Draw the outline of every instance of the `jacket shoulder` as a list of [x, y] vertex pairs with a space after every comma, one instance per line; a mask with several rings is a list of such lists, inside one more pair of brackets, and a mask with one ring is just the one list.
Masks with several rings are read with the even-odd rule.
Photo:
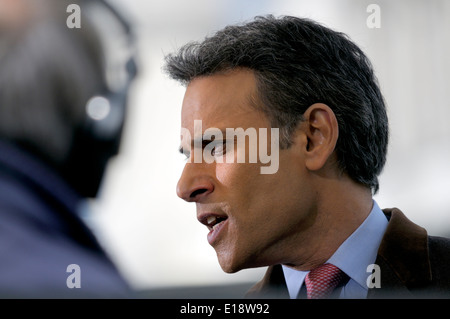
[[430, 266], [433, 274], [432, 278], [432, 282], [441, 290], [446, 290], [450, 292], [450, 238], [441, 237], [437, 236], [429, 236], [428, 239]]

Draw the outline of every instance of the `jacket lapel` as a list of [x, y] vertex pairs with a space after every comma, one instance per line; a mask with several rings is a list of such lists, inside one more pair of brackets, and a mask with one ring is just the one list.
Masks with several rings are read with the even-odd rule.
[[387, 297], [408, 298], [412, 297], [414, 291], [426, 286], [430, 283], [432, 278], [428, 247], [428, 238], [426, 230], [410, 221], [399, 209], [394, 208], [382, 210], [390, 221], [378, 251], [378, 255], [375, 263], [380, 267], [381, 288], [375, 288], [369, 289], [368, 298], [383, 298]]

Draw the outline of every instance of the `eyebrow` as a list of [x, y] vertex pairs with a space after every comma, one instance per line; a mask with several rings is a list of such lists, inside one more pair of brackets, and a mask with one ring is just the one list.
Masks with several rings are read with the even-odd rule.
[[[198, 138], [191, 139], [191, 146], [196, 144], [201, 143], [202, 147], [204, 147], [211, 142], [212, 142], [216, 139], [207, 139], [203, 138], [203, 134], [201, 137], [196, 137]], [[184, 155], [191, 153], [183, 150], [185, 149], [183, 146], [179, 146], [178, 151], [180, 153]], [[227, 140], [226, 135], [226, 131], [224, 130], [220, 130], [222, 134], [223, 140]], [[234, 140], [236, 140], [238, 136], [234, 136]]]
[[[205, 139], [202, 137], [198, 138], [196, 138], [192, 140], [191, 141], [191, 145], [195, 145], [199, 143], [204, 147], [209, 143], [214, 141], [216, 139]], [[179, 151], [181, 154], [185, 154], [188, 153], [184, 151], [184, 147], [183, 146], [179, 146]]]

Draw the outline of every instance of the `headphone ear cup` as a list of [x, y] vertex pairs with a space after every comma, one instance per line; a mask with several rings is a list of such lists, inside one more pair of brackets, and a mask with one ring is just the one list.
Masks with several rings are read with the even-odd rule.
[[114, 156], [118, 151], [118, 145], [121, 138], [126, 115], [126, 98], [125, 94], [113, 94], [111, 93], [106, 95], [100, 95], [92, 97], [86, 104], [86, 118], [84, 128], [86, 130], [85, 135], [89, 135], [93, 141], [97, 141], [101, 144], [110, 144], [116, 146], [116, 150], [109, 149], [104, 151]]
[[70, 154], [62, 173], [79, 194], [86, 197], [96, 197], [109, 159], [117, 154], [119, 150], [126, 113], [126, 98], [124, 94], [104, 94], [92, 97], [86, 104], [86, 111], [85, 118], [82, 124], [75, 130], [72, 142]]
[[92, 135], [102, 140], [107, 140], [115, 137], [123, 124], [124, 112], [124, 106], [120, 104], [117, 98], [110, 95], [98, 95], [90, 98], [86, 105], [86, 122], [85, 127], [92, 132]]

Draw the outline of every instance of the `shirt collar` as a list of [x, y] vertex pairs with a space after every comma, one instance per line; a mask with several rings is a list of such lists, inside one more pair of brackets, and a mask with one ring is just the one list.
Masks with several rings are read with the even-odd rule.
[[368, 266], [375, 263], [379, 246], [387, 226], [388, 221], [376, 201], [373, 201], [373, 207], [371, 212], [361, 225], [345, 240], [327, 262], [333, 264], [338, 267], [348, 275], [352, 279], [365, 289], [368, 289], [366, 282], [369, 274], [367, 271]]

